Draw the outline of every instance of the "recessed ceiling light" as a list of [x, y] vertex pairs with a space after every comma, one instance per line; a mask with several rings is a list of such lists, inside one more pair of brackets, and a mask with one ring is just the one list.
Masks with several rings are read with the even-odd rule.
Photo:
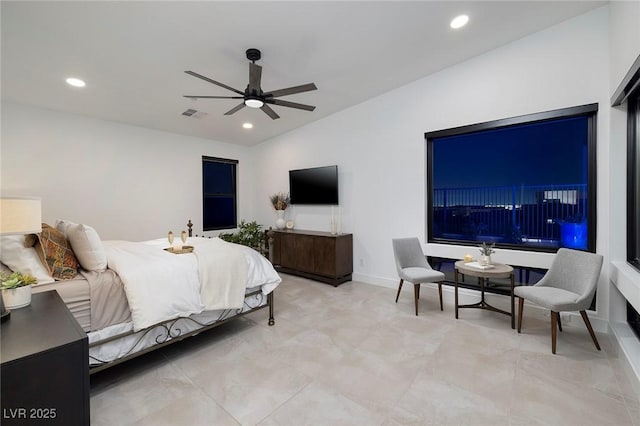
[[76, 78], [67, 78], [66, 81], [66, 83], [72, 86], [77, 87], [84, 87], [87, 85], [86, 84], [83, 80]]
[[468, 23], [469, 19], [469, 17], [468, 16], [463, 14], [456, 17], [452, 20], [450, 24], [451, 28], [456, 29], [458, 29], [464, 26]]
[[253, 125], [254, 124], [246, 122], [248, 123], [243, 123], [242, 127], [246, 129], [250, 129], [253, 128]]

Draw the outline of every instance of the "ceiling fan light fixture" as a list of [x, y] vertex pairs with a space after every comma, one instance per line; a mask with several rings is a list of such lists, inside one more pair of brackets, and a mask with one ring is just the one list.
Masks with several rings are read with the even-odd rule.
[[265, 103], [261, 100], [256, 98], [249, 98], [244, 100], [244, 104], [248, 107], [253, 108], [261, 108], [264, 104]]
[[253, 128], [253, 124], [248, 122], [244, 123], [243, 123], [242, 127], [245, 129], [249, 129]]

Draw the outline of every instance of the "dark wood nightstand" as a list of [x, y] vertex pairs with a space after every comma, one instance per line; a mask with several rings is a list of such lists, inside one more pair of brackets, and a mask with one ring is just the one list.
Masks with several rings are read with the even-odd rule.
[[56, 291], [49, 291], [32, 295], [32, 302], [28, 307], [12, 310], [10, 319], [1, 324], [0, 329], [1, 380], [0, 387], [1, 408], [0, 417], [2, 425], [42, 424], [51, 425], [90, 425], [89, 393], [88, 340], [87, 336], [65, 305]]

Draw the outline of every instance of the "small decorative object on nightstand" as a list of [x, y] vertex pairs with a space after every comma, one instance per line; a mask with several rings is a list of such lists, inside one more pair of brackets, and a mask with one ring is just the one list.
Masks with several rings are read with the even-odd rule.
[[37, 281], [33, 276], [16, 272], [11, 273], [5, 272], [0, 272], [0, 288], [2, 292], [2, 297], [5, 308], [14, 309], [21, 308], [27, 306], [31, 303], [31, 285], [37, 283]]

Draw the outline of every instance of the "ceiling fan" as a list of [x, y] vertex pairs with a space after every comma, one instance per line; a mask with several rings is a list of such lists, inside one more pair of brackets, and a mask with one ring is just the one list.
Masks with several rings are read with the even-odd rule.
[[184, 95], [184, 97], [194, 99], [198, 98], [217, 99], [241, 99], [244, 101], [224, 114], [229, 115], [233, 114], [246, 106], [252, 108], [259, 108], [268, 115], [271, 119], [278, 119], [279, 115], [268, 105], [275, 105], [309, 111], [313, 111], [315, 106], [308, 105], [276, 99], [275, 98], [313, 90], [317, 90], [316, 84], [312, 83], [266, 92], [263, 92], [261, 85], [261, 79], [262, 67], [254, 63], [261, 58], [261, 52], [257, 49], [251, 48], [246, 51], [246, 56], [248, 60], [252, 61], [249, 65], [249, 82], [245, 90], [241, 91], [192, 71], [184, 71], [188, 74], [236, 93], [241, 96], [216, 96]]

